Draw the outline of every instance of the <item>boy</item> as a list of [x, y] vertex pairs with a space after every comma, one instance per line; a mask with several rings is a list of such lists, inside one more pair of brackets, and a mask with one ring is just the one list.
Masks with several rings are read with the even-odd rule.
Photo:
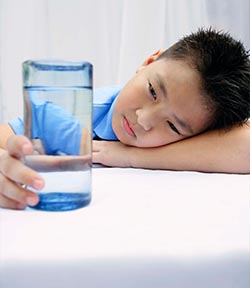
[[[93, 150], [93, 162], [111, 166], [132, 167], [220, 172], [250, 173], [250, 165], [249, 147], [250, 141], [250, 128], [246, 125], [250, 112], [250, 69], [249, 56], [240, 42], [236, 41], [226, 34], [209, 29], [199, 31], [182, 39], [164, 52], [159, 51], [149, 57], [138, 70], [136, 74], [122, 89], [118, 88], [97, 91], [103, 98], [103, 109], [95, 112], [95, 103], [99, 99], [94, 99], [93, 139], [118, 140], [120, 141], [94, 141]], [[22, 209], [28, 204], [35, 205], [38, 201], [37, 195], [21, 187], [20, 183], [39, 189], [43, 187], [44, 181], [36, 172], [25, 166], [19, 160], [24, 155], [31, 153], [32, 147], [28, 139], [22, 136], [8, 137], [14, 134], [13, 130], [17, 133], [21, 131], [22, 123], [12, 122], [8, 125], [2, 125], [0, 129], [0, 146], [8, 151], [2, 150], [0, 165], [0, 206], [4, 207]]]

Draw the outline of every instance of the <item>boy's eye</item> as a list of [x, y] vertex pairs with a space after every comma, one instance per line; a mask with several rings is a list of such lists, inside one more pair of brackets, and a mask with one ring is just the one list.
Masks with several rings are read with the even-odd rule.
[[149, 91], [155, 101], [157, 98], [157, 96], [155, 91], [151, 83], [149, 81], [148, 83], [149, 87]]
[[180, 133], [174, 125], [173, 123], [167, 120], [167, 122], [172, 130], [179, 135], [180, 135]]

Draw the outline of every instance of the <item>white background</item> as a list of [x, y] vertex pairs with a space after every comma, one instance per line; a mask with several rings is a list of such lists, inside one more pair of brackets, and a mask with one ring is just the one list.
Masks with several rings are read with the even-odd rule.
[[7, 121], [22, 114], [22, 84], [21, 65], [24, 60], [50, 57], [59, 58], [83, 60], [91, 62], [94, 66], [94, 88], [106, 85], [124, 83], [132, 76], [138, 66], [152, 53], [161, 48], [165, 49], [185, 34], [195, 31], [201, 26], [206, 27], [211, 25], [217, 28], [229, 31], [235, 37], [243, 41], [249, 50], [250, 44], [250, 1], [244, 0], [140, 0], [0, 0], [0, 122]]

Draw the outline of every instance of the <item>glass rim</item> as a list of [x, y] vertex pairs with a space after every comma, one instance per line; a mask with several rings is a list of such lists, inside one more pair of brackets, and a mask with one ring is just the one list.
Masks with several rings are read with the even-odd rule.
[[35, 69], [44, 70], [49, 71], [47, 70], [66, 71], [75, 71], [84, 69], [86, 67], [92, 67], [91, 63], [87, 61], [77, 61], [70, 60], [60, 59], [44, 58], [46, 59], [28, 60], [24, 61], [23, 63], [23, 67], [29, 65], [30, 67], [34, 67]]

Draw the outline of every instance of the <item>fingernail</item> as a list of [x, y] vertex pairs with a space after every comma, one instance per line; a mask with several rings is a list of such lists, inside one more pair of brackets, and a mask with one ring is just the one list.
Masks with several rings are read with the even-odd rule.
[[37, 204], [37, 198], [35, 197], [28, 197], [26, 200], [27, 204], [31, 206], [33, 206]]
[[37, 189], [38, 190], [42, 189], [44, 185], [44, 181], [40, 179], [35, 179], [33, 182], [33, 188]]

